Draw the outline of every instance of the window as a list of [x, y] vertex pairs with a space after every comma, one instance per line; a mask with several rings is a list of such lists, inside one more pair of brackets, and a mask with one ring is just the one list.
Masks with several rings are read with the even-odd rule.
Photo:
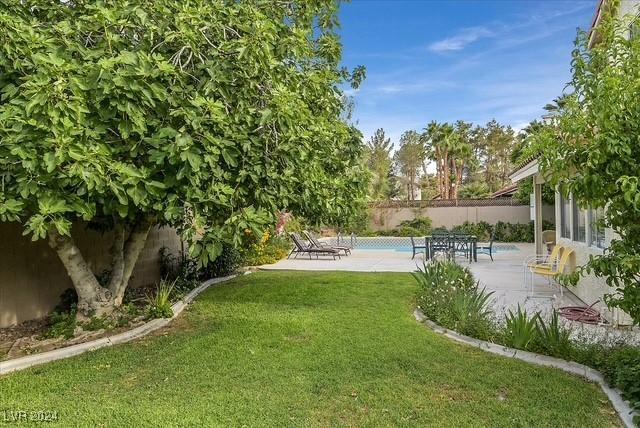
[[580, 242], [586, 242], [586, 210], [579, 208], [577, 204], [574, 199], [572, 206], [573, 210], [573, 240]]
[[633, 39], [639, 35], [640, 35], [640, 14], [633, 19], [629, 26], [629, 40]]
[[590, 230], [590, 240], [589, 245], [599, 248], [605, 248], [605, 231], [603, 226], [601, 223], [604, 216], [604, 208], [599, 208], [595, 209], [591, 209], [590, 212], [589, 226]]
[[561, 219], [560, 217], [561, 226], [560, 224], [561, 237], [566, 238], [570, 238], [570, 206], [570, 202], [568, 198], [561, 194], [560, 201]]

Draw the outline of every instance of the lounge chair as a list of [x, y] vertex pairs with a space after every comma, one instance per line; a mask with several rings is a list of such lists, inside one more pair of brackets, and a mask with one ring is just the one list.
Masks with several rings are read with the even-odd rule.
[[338, 245], [331, 245], [327, 243], [322, 242], [317, 239], [313, 233], [303, 229], [303, 234], [306, 236], [310, 243], [310, 247], [321, 248], [331, 248], [336, 249], [339, 251], [344, 251], [345, 256], [350, 255], [351, 253], [351, 247]]
[[410, 238], [412, 246], [412, 253], [413, 251], [412, 259], [414, 259], [416, 254], [421, 253], [426, 253], [426, 247], [427, 249], [426, 243], [423, 245], [416, 244], [414, 237], [410, 237]]
[[310, 259], [312, 258], [312, 254], [315, 254], [317, 259], [321, 255], [328, 255], [332, 256], [335, 261], [336, 258], [340, 259], [340, 254], [338, 249], [332, 248], [318, 248], [307, 245], [304, 241], [298, 234], [294, 233], [289, 233], [294, 243], [294, 247], [289, 254], [287, 258], [291, 258], [291, 255], [295, 254], [294, 259], [300, 254], [308, 254]]

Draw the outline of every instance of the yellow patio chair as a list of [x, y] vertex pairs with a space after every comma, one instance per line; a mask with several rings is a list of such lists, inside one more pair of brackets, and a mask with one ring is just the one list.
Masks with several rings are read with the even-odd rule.
[[[561, 252], [565, 248], [559, 245], [555, 245], [550, 254], [546, 255], [536, 255], [529, 257], [524, 260], [523, 267], [523, 283], [526, 288], [528, 280], [527, 275], [528, 273], [532, 276], [531, 269], [535, 267], [548, 267], [553, 268], [558, 262]], [[531, 277], [531, 282], [533, 279]]]
[[531, 268], [536, 267], [553, 267], [557, 263], [560, 256], [561, 251], [564, 250], [564, 247], [560, 245], [555, 245], [552, 250], [550, 254], [546, 256], [536, 256], [527, 260], [527, 267]]
[[[533, 295], [533, 288], [534, 286], [533, 275], [538, 275], [547, 278], [550, 286], [553, 279], [556, 279], [560, 274], [564, 274], [571, 256], [574, 254], [574, 250], [565, 247], [556, 266], [547, 265], [543, 264], [530, 267], [531, 275], [532, 273], [531, 291], [531, 295]], [[560, 289], [561, 297], [563, 296], [563, 289], [562, 285], [558, 284]]]

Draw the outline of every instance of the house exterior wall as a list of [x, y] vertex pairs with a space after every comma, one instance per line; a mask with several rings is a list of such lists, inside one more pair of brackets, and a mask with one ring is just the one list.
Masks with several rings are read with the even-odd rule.
[[636, 0], [625, 0], [620, 2], [619, 10], [617, 15], [622, 18], [627, 16], [631, 16], [638, 15], [638, 4], [640, 4], [640, 1]]
[[[605, 278], [599, 278], [592, 274], [581, 277], [576, 287], [567, 287], [588, 306], [597, 301], [600, 301], [593, 306], [610, 321], [616, 325], [630, 325], [632, 322], [631, 318], [625, 313], [617, 309], [609, 310], [604, 302], [604, 295], [613, 291], [606, 283]], [[568, 222], [570, 234], [569, 238], [561, 237], [561, 197], [559, 192], [556, 192], [556, 208], [555, 212], [556, 220], [556, 241], [558, 245], [573, 249], [575, 255], [571, 262], [571, 268], [578, 266], [584, 266], [589, 260], [590, 256], [595, 256], [603, 254], [603, 249], [587, 244], [591, 241], [591, 232], [587, 221], [586, 235], [585, 242], [576, 241], [574, 235], [574, 217], [573, 212], [569, 215]], [[606, 227], [605, 231], [605, 248], [608, 247], [615, 235], [612, 229]], [[570, 205], [573, 209], [572, 202]]]
[[[483, 221], [494, 224], [500, 221], [511, 223], [527, 223], [531, 220], [530, 215], [530, 208], [527, 204], [517, 206], [490, 206], [448, 207], [423, 207], [417, 208], [401, 207], [375, 207], [371, 209], [370, 229], [378, 231], [382, 230], [387, 231], [394, 228], [404, 221], [414, 219], [418, 217], [427, 217], [431, 219], [433, 227], [443, 227], [450, 228], [462, 224], [466, 221], [476, 223]], [[553, 206], [545, 206], [543, 210], [543, 218], [551, 222], [555, 221]]]
[[[49, 314], [59, 301], [61, 293], [73, 285], [57, 255], [43, 239], [32, 243], [29, 237], [22, 236], [22, 226], [16, 223], [0, 223], [0, 328], [10, 326], [28, 320], [41, 318]], [[151, 231], [144, 249], [137, 262], [130, 285], [135, 286], [146, 285], [157, 282], [160, 277], [158, 258], [159, 249], [165, 246], [175, 253], [180, 250], [181, 242], [175, 231], [168, 228], [156, 228]], [[82, 225], [75, 225], [73, 231], [76, 242], [93, 271], [99, 274], [108, 267], [108, 255], [111, 239], [111, 235], [89, 230]]]

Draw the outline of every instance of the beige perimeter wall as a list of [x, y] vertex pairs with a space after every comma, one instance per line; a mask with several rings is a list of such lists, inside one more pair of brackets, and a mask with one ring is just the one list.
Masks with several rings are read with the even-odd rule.
[[[7, 223], [0, 223], [0, 328], [10, 326], [23, 321], [45, 317], [57, 305], [61, 292], [73, 286], [57, 255], [44, 240], [32, 242], [29, 237], [22, 236], [22, 228], [19, 224]], [[156, 283], [159, 279], [158, 251], [164, 245], [176, 254], [180, 249], [180, 239], [173, 229], [162, 228], [151, 231], [145, 247], [136, 265], [131, 282], [131, 287]], [[106, 269], [111, 238], [109, 233], [104, 234], [88, 230], [82, 225], [78, 225], [72, 230], [77, 243], [94, 272], [99, 273]]]
[[[494, 225], [499, 221], [513, 223], [528, 223], [530, 219], [530, 207], [527, 205], [503, 206], [435, 207], [371, 207], [371, 215], [370, 228], [374, 230], [390, 230], [399, 225], [402, 221], [411, 220], [417, 217], [429, 217], [432, 221], [432, 226], [449, 228], [460, 225], [466, 221], [473, 223], [484, 221]], [[554, 206], [543, 206], [543, 219], [554, 222]]]

